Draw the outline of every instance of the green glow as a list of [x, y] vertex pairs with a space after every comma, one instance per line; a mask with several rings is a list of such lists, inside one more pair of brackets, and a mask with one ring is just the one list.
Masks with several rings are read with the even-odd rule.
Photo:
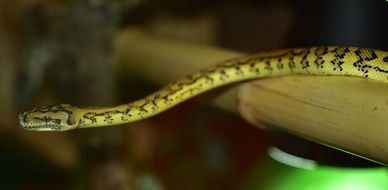
[[287, 154], [278, 149], [269, 149], [269, 157], [268, 157], [257, 164], [244, 189], [255, 189], [278, 190], [331, 190], [388, 190], [388, 171], [386, 167], [368, 168], [355, 168], [333, 167], [314, 165], [315, 162]]
[[273, 189], [298, 189], [302, 190], [306, 189], [325, 190], [384, 190], [388, 189], [388, 179], [387, 172], [386, 168], [363, 168], [365, 169], [327, 167], [321, 166], [315, 170], [309, 171], [301, 169], [297, 169], [289, 170], [288, 174], [283, 175], [279, 180], [279, 183], [276, 184]]

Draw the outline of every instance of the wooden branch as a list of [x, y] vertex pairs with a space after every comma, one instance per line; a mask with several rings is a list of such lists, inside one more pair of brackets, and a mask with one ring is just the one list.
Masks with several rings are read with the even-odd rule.
[[256, 126], [274, 126], [303, 137], [317, 141], [321, 143], [352, 152], [381, 162], [388, 163], [388, 119], [388, 85], [358, 78], [347, 77], [321, 76], [288, 76], [278, 78], [266, 79], [244, 84], [239, 89], [238, 100], [239, 98], [239, 109], [244, 118]]
[[[256, 126], [261, 127], [276, 126], [287, 131], [334, 147], [344, 149], [388, 164], [388, 147], [384, 146], [388, 143], [388, 100], [386, 96], [388, 91], [388, 85], [351, 77], [288, 76], [261, 80], [246, 83], [239, 88], [239, 109], [244, 118]], [[211, 64], [234, 57], [243, 55], [243, 53], [234, 52], [196, 44], [181, 42], [155, 36], [138, 29], [128, 29], [119, 34], [115, 41], [115, 48], [116, 56], [120, 63], [119, 68], [125, 72], [129, 71], [136, 72], [157, 84], [164, 85], [185, 75]], [[234, 89], [228, 95], [218, 100], [216, 105], [231, 111], [235, 110], [235, 104]]]

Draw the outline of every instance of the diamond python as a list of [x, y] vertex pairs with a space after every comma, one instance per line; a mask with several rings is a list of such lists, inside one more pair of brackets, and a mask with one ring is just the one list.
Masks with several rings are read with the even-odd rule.
[[259, 53], [255, 55], [237, 58], [225, 61], [190, 75], [186, 77], [171, 83], [158, 91], [139, 100], [126, 104], [110, 107], [99, 107], [81, 108], [67, 104], [60, 104], [49, 106], [38, 107], [19, 114], [19, 122], [24, 129], [34, 131], [64, 131], [83, 128], [88, 128], [110, 126], [132, 122], [150, 117], [168, 109], [186, 100], [204, 92], [215, 88], [221, 86], [240, 81], [262, 78], [296, 74], [315, 75], [332, 75], [360, 77], [381, 82], [388, 82], [388, 51], [384, 51], [366, 48], [348, 47], [318, 47], [278, 50]]

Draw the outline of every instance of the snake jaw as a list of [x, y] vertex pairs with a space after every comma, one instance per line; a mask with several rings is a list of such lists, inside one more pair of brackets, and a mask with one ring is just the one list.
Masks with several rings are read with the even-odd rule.
[[39, 107], [19, 114], [19, 122], [23, 129], [31, 131], [64, 131], [73, 129], [77, 128], [78, 124], [76, 121], [75, 117], [77, 109], [73, 106], [66, 104], [58, 104], [56, 105]]

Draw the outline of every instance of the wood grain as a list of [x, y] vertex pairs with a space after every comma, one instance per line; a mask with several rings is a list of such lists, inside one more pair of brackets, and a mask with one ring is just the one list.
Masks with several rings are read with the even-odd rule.
[[239, 105], [239, 109], [243, 117], [256, 126], [261, 127], [265, 126], [279, 128], [303, 137], [310, 139], [378, 161], [388, 163], [388, 117], [388, 85], [362, 79], [349, 77], [319, 76], [287, 76], [277, 78], [267, 79], [246, 83], [240, 86], [238, 95]]

